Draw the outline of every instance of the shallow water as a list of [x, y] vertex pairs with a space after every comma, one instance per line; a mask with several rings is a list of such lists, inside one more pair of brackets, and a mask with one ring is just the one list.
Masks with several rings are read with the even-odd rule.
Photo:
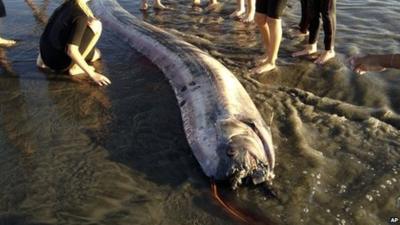
[[[236, 224], [240, 223], [230, 217], [211, 199], [208, 178], [204, 176], [186, 142], [174, 94], [163, 74], [148, 60], [133, 50], [106, 29], [99, 45], [104, 57], [96, 66], [112, 79], [112, 86], [105, 88], [99, 88], [82, 81], [40, 71], [34, 65], [38, 47], [37, 43], [47, 17], [61, 1], [38, 0], [17, 1], [5, 0], [8, 17], [0, 19], [1, 35], [22, 40], [18, 46], [9, 50], [0, 49], [1, 66], [0, 71], [0, 224]], [[223, 186], [219, 187], [224, 199], [261, 220], [277, 224], [386, 224], [391, 216], [400, 217], [400, 136], [400, 75], [396, 70], [359, 76], [348, 70], [344, 64], [346, 56], [358, 53], [400, 52], [400, 37], [397, 19], [400, 12], [399, 1], [344, 0], [337, 3], [338, 26], [336, 44], [337, 58], [323, 67], [316, 66], [307, 59], [292, 59], [290, 53], [301, 47], [300, 41], [289, 38], [288, 30], [299, 20], [299, 3], [294, 0], [290, 1], [284, 17], [284, 38], [280, 53], [279, 70], [257, 77], [251, 77], [246, 73], [252, 65], [251, 60], [262, 52], [255, 27], [231, 21], [228, 16], [234, 8], [234, 1], [222, 1], [223, 7], [215, 12], [193, 11], [187, 0], [164, 1], [176, 10], [161, 12], [150, 11], [144, 14], [138, 10], [138, 2], [120, 0], [121, 4], [131, 13], [149, 22], [164, 28], [207, 51], [232, 70], [248, 91], [265, 119], [271, 123], [277, 156], [276, 178], [274, 184], [278, 198], [269, 197], [262, 187], [244, 187], [234, 192]]]

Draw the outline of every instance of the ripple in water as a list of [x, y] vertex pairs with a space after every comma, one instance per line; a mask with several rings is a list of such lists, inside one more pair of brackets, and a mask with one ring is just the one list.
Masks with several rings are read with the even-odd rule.
[[[0, 222], [7, 224], [236, 224], [211, 198], [208, 179], [204, 176], [186, 142], [175, 97], [167, 81], [159, 70], [145, 58], [131, 49], [117, 37], [106, 31], [99, 44], [105, 58], [97, 66], [114, 81], [110, 87], [103, 89], [81, 82], [72, 82], [69, 78], [40, 72], [34, 66], [38, 40], [43, 28], [43, 21], [60, 2], [47, 0], [18, 2], [6, 0], [8, 15], [2, 25], [2, 34], [24, 40], [15, 48], [1, 51], [2, 65], [0, 72]], [[227, 15], [235, 9], [234, 1], [222, 1], [223, 5], [217, 12], [193, 11], [188, 0], [163, 1], [176, 10], [142, 13], [138, 9], [138, 2], [120, 0], [121, 4], [131, 13], [176, 35], [206, 51], [232, 70], [248, 91], [266, 121], [271, 121], [277, 156], [276, 178], [273, 187], [277, 193], [277, 198], [271, 198], [262, 187], [245, 187], [234, 193], [224, 186], [220, 187], [221, 195], [232, 205], [280, 224], [386, 224], [390, 217], [399, 216], [400, 201], [399, 150], [399, 113], [400, 79], [397, 71], [357, 76], [347, 69], [343, 62], [347, 55], [365, 53], [399, 52], [398, 24], [395, 19], [400, 12], [400, 4], [396, 1], [341, 1], [337, 3], [338, 25], [336, 46], [339, 57], [321, 68], [304, 59], [291, 59], [290, 53], [301, 47], [301, 40], [292, 40], [285, 32], [280, 53], [279, 70], [257, 77], [248, 76], [247, 70], [253, 66], [252, 59], [262, 53], [258, 32], [254, 24], [246, 25], [230, 20]], [[284, 32], [299, 21], [299, 1], [291, 0], [284, 14]]]

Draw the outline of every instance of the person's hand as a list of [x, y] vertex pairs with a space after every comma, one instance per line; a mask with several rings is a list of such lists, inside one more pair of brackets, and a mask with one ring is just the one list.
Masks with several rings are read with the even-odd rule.
[[378, 72], [384, 71], [386, 68], [380, 65], [378, 60], [375, 57], [369, 55], [362, 57], [358, 56], [354, 56], [349, 59], [349, 62], [351, 66], [353, 71], [361, 75], [367, 72], [367, 71]]
[[105, 76], [96, 72], [91, 77], [94, 81], [96, 83], [100, 86], [106, 86], [112, 83], [111, 82], [111, 81]]
[[102, 22], [101, 24], [100, 20], [93, 18], [88, 21], [88, 25], [89, 27], [95, 34], [100, 33], [101, 33], [102, 29]]

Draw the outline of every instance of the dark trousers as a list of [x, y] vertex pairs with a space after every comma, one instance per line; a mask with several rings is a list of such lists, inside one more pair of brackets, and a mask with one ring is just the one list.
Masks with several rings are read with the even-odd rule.
[[5, 7], [2, 1], [3, 0], [0, 0], [0, 17], [5, 17], [6, 16], [6, 12]]
[[300, 0], [301, 4], [301, 19], [299, 24], [299, 28], [301, 33], [306, 33], [309, 27], [310, 17], [309, 9], [309, 5], [308, 1], [310, 0]]
[[320, 26], [320, 19], [322, 15], [324, 34], [324, 40], [325, 50], [330, 50], [334, 47], [334, 43], [336, 28], [336, 0], [308, 0], [310, 5], [310, 10], [309, 41], [309, 45], [317, 42]]

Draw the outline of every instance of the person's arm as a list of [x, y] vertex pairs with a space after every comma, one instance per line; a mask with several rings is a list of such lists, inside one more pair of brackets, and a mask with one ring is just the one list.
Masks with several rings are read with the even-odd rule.
[[101, 86], [111, 84], [110, 80], [106, 77], [105, 76], [98, 73], [91, 69], [91, 68], [87, 63], [81, 54], [79, 50], [79, 46], [73, 44], [69, 44], [67, 47], [67, 54], [71, 57], [72, 61], [76, 64], [91, 78], [98, 84]]
[[95, 72], [87, 63], [81, 52], [79, 50], [83, 36], [92, 19], [85, 16], [78, 16], [74, 21], [72, 25], [72, 29], [69, 37], [67, 43], [66, 49], [68, 56], [72, 59], [73, 65], [75, 64], [85, 73], [97, 83], [101, 86], [110, 84], [111, 83], [109, 79], [101, 74]]
[[387, 68], [391, 68], [400, 69], [400, 54], [387, 54], [383, 55], [367, 55], [362, 57], [356, 56], [351, 58], [350, 62], [352, 66], [354, 71], [360, 74], [362, 74], [368, 71], [370, 71], [379, 72], [384, 70]]

